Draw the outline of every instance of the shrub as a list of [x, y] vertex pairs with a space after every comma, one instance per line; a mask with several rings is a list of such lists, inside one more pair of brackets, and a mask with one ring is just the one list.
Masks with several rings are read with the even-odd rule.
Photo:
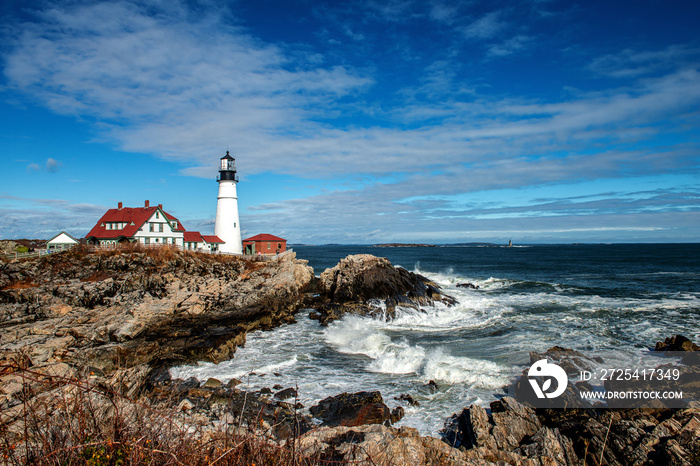
[[24, 398], [42, 388], [46, 390], [31, 399], [25, 398], [24, 412], [9, 433], [7, 425], [0, 427], [0, 459], [7, 465], [79, 465], [102, 466], [133, 465], [223, 465], [227, 466], [248, 465], [310, 465], [319, 464], [318, 460], [301, 456], [293, 450], [294, 440], [288, 443], [292, 447], [282, 447], [253, 432], [246, 432], [238, 426], [206, 431], [171, 408], [161, 410], [148, 404], [136, 402], [110, 390], [91, 385], [88, 380], [52, 378], [50, 382], [42, 380], [42, 375], [25, 368], [4, 366], [0, 371], [22, 373], [26, 385], [22, 391]]

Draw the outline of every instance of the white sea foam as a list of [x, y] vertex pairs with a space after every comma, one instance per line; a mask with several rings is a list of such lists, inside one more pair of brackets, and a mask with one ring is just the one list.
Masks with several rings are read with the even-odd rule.
[[[233, 377], [242, 380], [245, 390], [278, 385], [299, 387], [299, 401], [308, 407], [328, 396], [364, 390], [380, 390], [390, 408], [402, 404], [392, 399], [407, 392], [422, 404], [418, 407], [404, 406], [407, 414], [401, 424], [417, 427], [424, 434], [437, 433], [445, 418], [473, 403], [486, 404], [494, 400], [494, 393], [509, 382], [513, 372], [507, 356], [518, 352], [545, 351], [556, 344], [603, 357], [606, 363], [622, 367], [639, 362], [649, 344], [660, 335], [683, 333], [698, 340], [700, 296], [689, 292], [630, 297], [602, 296], [565, 283], [536, 283], [493, 277], [487, 279], [460, 275], [448, 268], [438, 273], [423, 271], [417, 263], [415, 271], [431, 279], [460, 302], [454, 306], [438, 304], [420, 310], [399, 307], [393, 320], [348, 315], [325, 328], [301, 314], [295, 324], [283, 326], [269, 332], [253, 332], [248, 335], [246, 346], [238, 349], [234, 359], [217, 365], [205, 363], [172, 369], [173, 377], [220, 378], [224, 383]], [[431, 380], [437, 382], [439, 390], [432, 393], [425, 385]], [[461, 283], [472, 283], [479, 286], [478, 290], [456, 287]], [[382, 302], [375, 305], [385, 310]]]
[[[415, 374], [421, 381], [438, 380], [449, 384], [466, 383], [472, 385], [493, 387], [502, 386], [505, 381], [499, 374], [501, 370], [498, 365], [491, 362], [472, 358], [451, 355], [443, 346], [434, 346], [428, 349], [422, 345], [411, 344], [405, 337], [391, 337], [387, 332], [398, 333], [397, 330], [408, 330], [400, 320], [389, 322], [357, 316], [348, 316], [330, 325], [324, 333], [326, 341], [342, 353], [363, 355], [369, 358], [366, 365], [366, 371], [390, 374]], [[415, 331], [414, 325], [409, 325], [410, 329]]]

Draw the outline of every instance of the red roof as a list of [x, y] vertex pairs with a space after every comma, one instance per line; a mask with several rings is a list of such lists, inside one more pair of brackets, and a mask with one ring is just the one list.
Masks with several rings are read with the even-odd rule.
[[222, 240], [217, 236], [215, 235], [202, 235], [202, 237], [207, 243], [212, 244], [216, 243], [220, 244], [224, 244], [226, 242]]
[[183, 241], [186, 242], [204, 242], [204, 240], [202, 236], [199, 232], [189, 232], [185, 231], [183, 234]]
[[[103, 215], [97, 223], [86, 236], [86, 238], [92, 237], [100, 239], [125, 237], [129, 238], [133, 237], [144, 224], [153, 214], [160, 207], [155, 206], [151, 207], [110, 209]], [[184, 231], [184, 228], [178, 219], [161, 210], [166, 218], [172, 221], [177, 221], [178, 225], [174, 231]], [[106, 223], [127, 223], [123, 229], [111, 230], [107, 230]]]
[[245, 242], [263, 242], [267, 241], [272, 242], [286, 242], [286, 240], [270, 234], [259, 234], [252, 237], [242, 240]]
[[179, 220], [175, 217], [171, 215], [164, 211], [163, 212], [164, 214], [168, 220], [177, 222], [177, 227], [173, 229], [173, 231], [180, 232], [180, 231], [184, 233], [185, 229]]

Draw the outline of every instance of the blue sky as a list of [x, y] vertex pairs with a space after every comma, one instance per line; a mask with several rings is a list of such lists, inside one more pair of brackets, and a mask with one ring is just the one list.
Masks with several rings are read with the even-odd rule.
[[122, 200], [127, 207], [160, 202], [189, 229], [212, 234], [216, 205], [218, 159], [229, 149], [236, 158], [241, 180], [238, 187], [244, 237], [269, 232], [295, 243], [458, 242], [700, 242], [700, 34], [700, 3], [688, 1], [347, 1], [45, 1], [3, 0], [0, 17], [0, 238], [48, 238], [63, 230], [82, 237], [105, 211]]

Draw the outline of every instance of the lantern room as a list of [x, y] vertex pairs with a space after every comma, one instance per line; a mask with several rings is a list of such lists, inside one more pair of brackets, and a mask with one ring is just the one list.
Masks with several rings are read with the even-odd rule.
[[227, 149], [226, 155], [220, 159], [220, 173], [219, 177], [216, 181], [238, 181], [238, 178], [236, 174], [236, 170], [235, 159], [231, 157]]

